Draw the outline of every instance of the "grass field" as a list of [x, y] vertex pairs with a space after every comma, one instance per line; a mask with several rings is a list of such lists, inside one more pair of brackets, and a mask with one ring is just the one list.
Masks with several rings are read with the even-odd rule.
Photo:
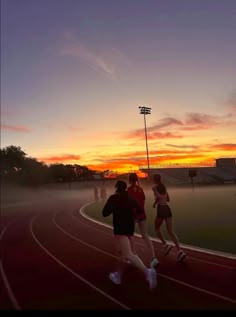
[[[171, 200], [170, 206], [171, 206], [174, 218], [173, 219], [175, 231], [182, 243], [205, 248], [215, 250], [236, 254], [236, 184], [231, 185], [196, 187], [193, 191], [191, 186], [184, 188], [169, 188], [169, 192]], [[94, 199], [93, 186], [101, 186], [101, 182], [85, 182], [80, 184], [74, 183], [69, 188], [68, 184], [51, 184], [38, 189], [31, 189], [15, 186], [4, 186], [1, 183], [1, 208], [3, 217], [15, 212], [14, 205], [19, 206], [26, 203], [32, 203], [37, 204], [42, 201], [65, 200], [79, 200], [83, 198], [90, 202]], [[148, 231], [150, 235], [155, 237], [154, 226], [154, 222], [156, 211], [152, 208], [153, 198], [149, 185], [143, 184], [146, 195], [146, 206]], [[86, 208], [87, 215], [104, 222], [111, 224], [111, 217], [103, 218], [101, 212], [104, 202], [99, 202]], [[107, 192], [109, 196], [114, 190], [114, 181], [107, 183]], [[163, 225], [163, 233], [168, 238], [167, 234]], [[13, 208], [5, 208], [8, 206], [13, 206]]]
[[[236, 185], [229, 185], [205, 187], [195, 187], [195, 189], [190, 188], [169, 188], [169, 192], [171, 200], [170, 204], [174, 217], [173, 219], [175, 231], [182, 243], [199, 247], [236, 254]], [[154, 227], [155, 211], [152, 207], [153, 199], [151, 190], [145, 190], [146, 196], [146, 207], [148, 231], [150, 235], [155, 237]], [[106, 223], [111, 224], [111, 217], [106, 218], [102, 217], [101, 212], [104, 202], [99, 202], [86, 207], [85, 211], [88, 215]], [[163, 233], [168, 240], [164, 225], [163, 227]]]

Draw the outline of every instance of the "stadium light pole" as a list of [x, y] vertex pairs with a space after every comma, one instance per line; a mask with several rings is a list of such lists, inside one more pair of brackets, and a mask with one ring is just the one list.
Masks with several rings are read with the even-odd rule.
[[145, 132], [146, 148], [147, 159], [148, 175], [148, 179], [149, 177], [149, 159], [148, 142], [147, 137], [146, 120], [146, 116], [147, 114], [151, 114], [151, 109], [150, 107], [140, 106], [139, 105], [140, 113], [140, 114], [144, 115], [144, 128]]

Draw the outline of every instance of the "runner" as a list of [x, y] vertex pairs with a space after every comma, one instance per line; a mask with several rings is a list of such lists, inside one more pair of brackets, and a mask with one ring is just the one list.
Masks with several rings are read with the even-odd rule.
[[98, 190], [97, 186], [95, 186], [93, 187], [94, 195], [94, 201], [98, 201], [99, 199], [98, 194]]
[[181, 250], [179, 242], [177, 237], [173, 230], [172, 225], [172, 213], [171, 209], [168, 204], [170, 198], [165, 185], [161, 181], [161, 176], [158, 174], [154, 174], [153, 178], [154, 184], [152, 188], [154, 194], [155, 200], [153, 206], [154, 209], [157, 205], [157, 214], [155, 222], [155, 226], [156, 234], [163, 244], [164, 250], [164, 254], [166, 255], [171, 251], [172, 246], [167, 244], [160, 230], [163, 220], [165, 220], [167, 231], [169, 235], [174, 243], [178, 251], [177, 258], [177, 262], [182, 261], [187, 255]]
[[[145, 201], [145, 194], [142, 187], [140, 186], [137, 174], [132, 172], [129, 176], [129, 182], [130, 186], [127, 188], [128, 192], [139, 204], [142, 209], [142, 213], [138, 214], [135, 214], [135, 222], [138, 224], [141, 235], [149, 251], [150, 255], [150, 267], [154, 268], [158, 266], [159, 265], [159, 261], [157, 260], [152, 242], [149, 237], [147, 232], [146, 225]], [[133, 250], [135, 250], [135, 248], [133, 238], [131, 242], [132, 244]]]
[[100, 189], [100, 196], [101, 200], [105, 200], [107, 197], [106, 189], [105, 184], [103, 181], [101, 188]]
[[134, 209], [136, 213], [142, 213], [142, 210], [137, 202], [128, 194], [127, 189], [127, 183], [121, 180], [118, 180], [115, 186], [116, 190], [115, 194], [111, 195], [108, 199], [102, 211], [103, 216], [106, 217], [112, 214], [113, 218], [113, 230], [116, 242], [117, 249], [119, 254], [118, 270], [109, 274], [109, 277], [113, 283], [118, 285], [121, 284], [123, 272], [124, 272], [125, 263], [127, 260], [138, 269], [144, 273], [145, 277], [149, 284], [150, 289], [155, 288], [157, 283], [156, 277], [156, 273], [155, 269], [151, 268], [147, 268], [139, 257], [133, 253], [131, 248], [130, 239], [134, 233], [134, 226], [135, 226], [133, 214]]

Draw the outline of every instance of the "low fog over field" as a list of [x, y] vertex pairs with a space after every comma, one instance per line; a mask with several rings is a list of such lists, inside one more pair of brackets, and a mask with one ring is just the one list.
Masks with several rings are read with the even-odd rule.
[[[9, 207], [14, 207], [21, 206], [33, 203], [34, 205], [38, 202], [43, 203], [49, 203], [52, 201], [85, 201], [89, 202], [94, 201], [94, 187], [96, 186], [98, 190], [98, 194], [100, 198], [100, 191], [102, 186], [105, 186], [107, 196], [113, 193], [115, 189], [114, 186], [116, 181], [106, 181], [105, 184], [101, 181], [90, 181], [86, 182], [74, 183], [67, 184], [69, 183], [50, 184], [46, 185], [36, 188], [31, 188], [17, 185], [9, 184], [5, 184], [1, 183], [1, 208], [3, 211]], [[4, 213], [1, 214], [4, 216]]]
[[[196, 186], [192, 189], [191, 185], [183, 187], [167, 187], [171, 198], [170, 206], [173, 210], [175, 230], [178, 236], [183, 243], [209, 248], [232, 253], [236, 252], [235, 245], [236, 213], [236, 187], [234, 183], [230, 185], [210, 186]], [[30, 212], [36, 212], [40, 213], [63, 210], [67, 212], [77, 210], [87, 203], [95, 201], [95, 194], [94, 188], [97, 187], [99, 200], [101, 197], [101, 188], [105, 185], [106, 193], [106, 197], [114, 193], [116, 180], [97, 181], [93, 181], [53, 184], [44, 185], [35, 189], [6, 184], [1, 184], [1, 219], [5, 219], [9, 216], [22, 216], [26, 215]], [[152, 207], [153, 199], [152, 184], [142, 180], [140, 180], [146, 195], [146, 202], [145, 207], [147, 215], [147, 226], [149, 234], [155, 237], [154, 226], [154, 219], [157, 211]], [[95, 218], [103, 222], [111, 223], [111, 217], [103, 218], [101, 212], [105, 199], [96, 204], [86, 208], [86, 213], [90, 216]]]

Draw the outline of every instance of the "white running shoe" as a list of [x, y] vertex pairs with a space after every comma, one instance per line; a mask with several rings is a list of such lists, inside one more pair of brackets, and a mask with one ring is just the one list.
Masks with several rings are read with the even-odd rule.
[[179, 262], [183, 261], [186, 256], [186, 254], [181, 250], [180, 250], [177, 255], [177, 262]]
[[109, 274], [109, 278], [114, 284], [119, 285], [121, 284], [121, 277], [119, 272], [112, 272]]
[[150, 263], [150, 268], [157, 268], [155, 267], [159, 266], [160, 262], [155, 258], [154, 257]]
[[147, 268], [146, 274], [146, 278], [149, 284], [149, 288], [152, 289], [154, 289], [157, 285], [157, 275], [155, 269], [151, 268], [149, 268], [148, 270]]

